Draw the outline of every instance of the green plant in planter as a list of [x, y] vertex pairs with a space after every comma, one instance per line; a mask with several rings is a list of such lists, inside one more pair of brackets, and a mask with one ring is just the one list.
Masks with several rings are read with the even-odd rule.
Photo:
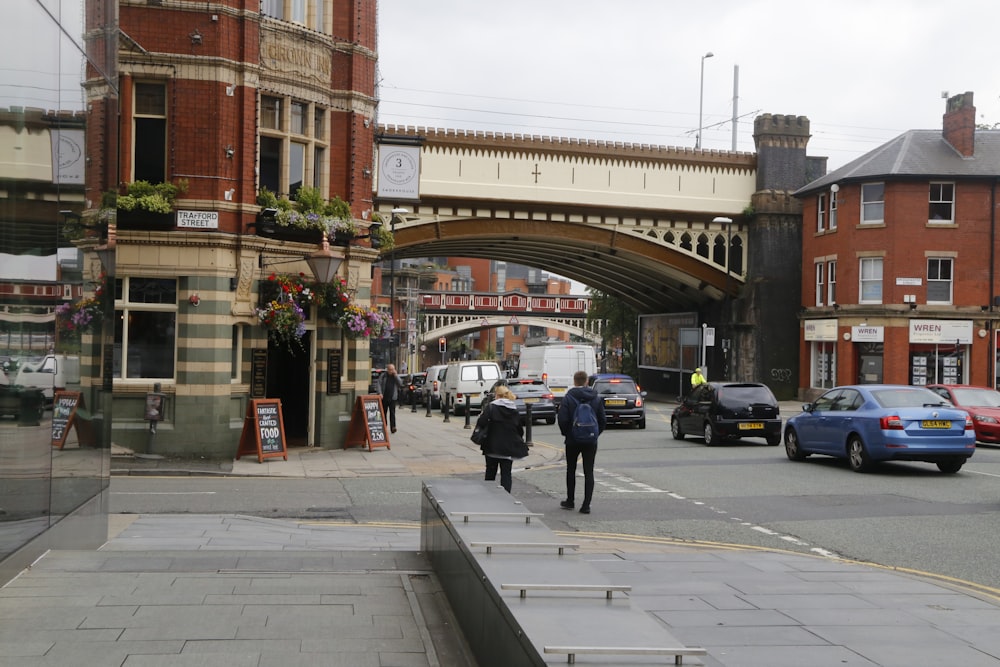
[[392, 250], [395, 246], [394, 235], [381, 214], [372, 211], [371, 218], [372, 223], [379, 223], [375, 230], [369, 230], [373, 237], [372, 244], [373, 248], [377, 246], [381, 253]]
[[303, 186], [298, 190], [294, 201], [276, 195], [265, 188], [261, 189], [257, 197], [257, 204], [262, 208], [272, 208], [278, 210], [274, 220], [278, 226], [306, 230], [315, 230], [326, 233], [332, 237], [338, 234], [349, 237], [357, 236], [358, 229], [351, 216], [350, 205], [338, 196], [328, 201], [324, 200], [317, 188]]
[[181, 179], [176, 184], [170, 183], [162, 183], [154, 184], [141, 180], [126, 184], [126, 194], [106, 193], [102, 197], [102, 208], [114, 208], [120, 211], [145, 211], [165, 214], [173, 212], [174, 202], [178, 194], [186, 192], [188, 185], [187, 180]]

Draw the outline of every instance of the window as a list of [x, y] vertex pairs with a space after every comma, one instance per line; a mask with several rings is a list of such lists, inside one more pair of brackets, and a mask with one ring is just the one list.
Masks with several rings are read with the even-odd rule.
[[154, 184], [166, 182], [167, 129], [166, 86], [160, 83], [136, 83], [134, 88], [133, 143], [133, 181], [144, 180]]
[[861, 258], [860, 263], [859, 303], [882, 303], [882, 286], [883, 260], [880, 256], [875, 258]]
[[291, 20], [305, 25], [306, 19], [306, 0], [292, 0], [292, 11]]
[[863, 184], [861, 189], [862, 209], [861, 224], [871, 224], [884, 222], [884, 183], [871, 183], [867, 184]]
[[278, 19], [284, 19], [284, 0], [261, 0], [261, 13], [268, 16]]
[[835, 369], [837, 368], [836, 357], [836, 342], [812, 341], [811, 348], [810, 383], [812, 387], [817, 388], [832, 389], [836, 384]]
[[176, 279], [128, 277], [121, 280], [116, 300], [114, 378], [174, 380], [175, 372], [177, 290]]
[[928, 218], [931, 223], [950, 223], [954, 222], [954, 183], [931, 183], [929, 194], [929, 213]]
[[817, 233], [825, 232], [826, 227], [826, 214], [827, 198], [825, 193], [820, 193], [817, 198]]
[[331, 0], [261, 0], [260, 9], [261, 14], [280, 20], [289, 20], [306, 26], [317, 31], [323, 31], [326, 5]]
[[242, 331], [243, 325], [237, 324], [232, 326], [231, 368], [231, 381], [235, 383], [239, 382], [241, 378], [241, 372], [242, 360], [241, 356], [242, 344]]
[[327, 110], [303, 101], [262, 95], [260, 99], [260, 140], [259, 188], [265, 187], [279, 196], [286, 195], [293, 199], [300, 188], [307, 184], [317, 187], [324, 198], [329, 198], [329, 184], [326, 179], [328, 152]]
[[927, 273], [927, 303], [940, 304], [952, 304], [953, 268], [953, 260], [949, 258], [929, 258]]
[[815, 306], [822, 306], [824, 302], [824, 263], [821, 261], [815, 263]]
[[827, 303], [832, 306], [837, 303], [835, 296], [836, 296], [836, 260], [827, 261]]
[[834, 190], [831, 190], [830, 195], [830, 201], [828, 227], [831, 231], [837, 228], [837, 203], [838, 191]]

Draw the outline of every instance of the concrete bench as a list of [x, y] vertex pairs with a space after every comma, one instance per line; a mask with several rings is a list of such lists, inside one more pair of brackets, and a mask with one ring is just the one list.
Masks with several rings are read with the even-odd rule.
[[466, 512], [452, 511], [449, 516], [462, 516], [464, 521], [468, 524], [470, 517], [482, 518], [480, 517], [495, 518], [507, 518], [514, 517], [519, 518], [523, 517], [526, 523], [531, 523], [531, 518], [545, 516], [541, 513], [505, 512]]
[[607, 599], [611, 599], [614, 591], [623, 592], [629, 592], [633, 589], [630, 585], [578, 584], [521, 584], [505, 583], [500, 586], [502, 590], [519, 590], [521, 598], [525, 598], [528, 591], [585, 592], [591, 592], [598, 591], [605, 592]]
[[579, 548], [580, 544], [570, 543], [546, 542], [501, 542], [470, 542], [468, 547], [473, 548], [486, 547], [486, 554], [491, 554], [494, 547], [525, 548], [553, 548], [557, 549], [559, 555], [564, 555], [564, 549], [574, 549]]
[[675, 665], [682, 665], [686, 655], [708, 655], [708, 651], [702, 648], [682, 647], [636, 646], [546, 646], [543, 650], [547, 653], [560, 653], [568, 656], [566, 663], [576, 663], [576, 655], [673, 655]]

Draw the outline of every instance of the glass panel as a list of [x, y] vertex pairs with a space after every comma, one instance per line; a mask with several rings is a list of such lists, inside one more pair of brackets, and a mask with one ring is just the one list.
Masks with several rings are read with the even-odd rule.
[[265, 129], [272, 129], [276, 130], [280, 129], [281, 113], [281, 99], [273, 97], [268, 97], [264, 96], [261, 100], [261, 127]]
[[135, 114], [140, 115], [166, 116], [166, 92], [164, 84], [136, 83], [135, 88]]
[[307, 104], [300, 102], [292, 102], [290, 110], [291, 120], [290, 132], [302, 135], [306, 135]]
[[290, 146], [289, 167], [289, 191], [290, 195], [294, 196], [302, 186], [305, 172], [305, 156], [306, 146], [300, 143], [292, 142]]

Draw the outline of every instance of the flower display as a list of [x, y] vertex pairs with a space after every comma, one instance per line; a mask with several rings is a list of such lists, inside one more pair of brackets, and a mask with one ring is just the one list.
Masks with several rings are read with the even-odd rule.
[[357, 338], [365, 337], [372, 338], [380, 338], [390, 333], [395, 328], [390, 314], [373, 308], [365, 308], [356, 304], [350, 304], [344, 309], [344, 313], [341, 318], [341, 326], [350, 337]]
[[98, 279], [93, 297], [83, 297], [79, 301], [58, 305], [55, 310], [57, 331], [61, 338], [67, 340], [78, 340], [82, 334], [92, 332], [101, 321], [103, 317], [105, 284], [105, 276], [103, 272]]
[[261, 323], [268, 331], [269, 336], [275, 344], [282, 346], [293, 352], [295, 347], [303, 349], [301, 339], [305, 333], [305, 314], [302, 308], [294, 299], [289, 298], [285, 300], [272, 300], [262, 307], [257, 309], [257, 316]]

